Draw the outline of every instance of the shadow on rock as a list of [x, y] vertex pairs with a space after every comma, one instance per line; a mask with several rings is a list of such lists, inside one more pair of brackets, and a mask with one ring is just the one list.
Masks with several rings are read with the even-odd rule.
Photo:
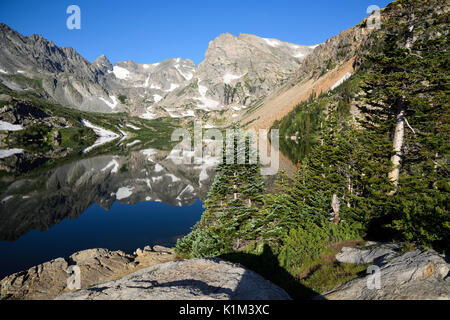
[[[208, 295], [212, 293], [219, 294], [223, 294], [230, 295], [234, 292], [228, 288], [223, 288], [209, 285], [203, 281], [197, 280], [189, 279], [187, 280], [180, 280], [169, 282], [159, 284], [158, 281], [149, 280], [151, 281], [144, 280], [140, 280], [135, 282], [148, 283], [154, 288], [157, 287], [177, 287], [181, 288], [190, 289], [190, 291], [200, 291], [203, 295]], [[149, 287], [147, 286], [127, 286], [128, 288], [143, 289], [147, 290]]]
[[[289, 294], [292, 299], [309, 299], [320, 300], [325, 298], [313, 290], [301, 284], [298, 279], [294, 278], [289, 272], [279, 265], [279, 262], [269, 245], [264, 245], [263, 251], [260, 255], [244, 253], [237, 253], [223, 254], [220, 258], [234, 263], [238, 263], [253, 271], [282, 288]], [[237, 291], [241, 291], [238, 285]]]

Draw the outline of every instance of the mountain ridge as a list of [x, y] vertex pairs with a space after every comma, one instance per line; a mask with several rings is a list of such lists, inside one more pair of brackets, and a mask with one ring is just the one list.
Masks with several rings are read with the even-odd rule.
[[[248, 34], [242, 33], [237, 37], [229, 33], [221, 34], [210, 42], [203, 61], [197, 67], [191, 59], [171, 58], [152, 64], [140, 64], [130, 60], [117, 62], [113, 65], [103, 53], [91, 63], [70, 47], [58, 47], [51, 41], [36, 34], [26, 37], [3, 23], [0, 26], [0, 41], [2, 45], [0, 63], [0, 79], [3, 84], [14, 90], [31, 90], [26, 84], [28, 79], [37, 80], [40, 84], [37, 90], [40, 96], [79, 110], [107, 113], [126, 112], [133, 116], [139, 116], [145, 119], [153, 119], [166, 116], [183, 118], [188, 117], [209, 118], [210, 106], [214, 105], [221, 114], [230, 111], [232, 107], [241, 109], [244, 105], [265, 96], [280, 81], [285, 81], [297, 69], [304, 57], [312, 51], [314, 46], [302, 46], [275, 39], [268, 39]], [[240, 93], [236, 95], [236, 85], [241, 77], [247, 75], [241, 85]], [[225, 63], [218, 63], [222, 54], [231, 56]], [[203, 89], [193, 91], [188, 88], [198, 86], [200, 81]], [[263, 83], [266, 77], [270, 80]]]

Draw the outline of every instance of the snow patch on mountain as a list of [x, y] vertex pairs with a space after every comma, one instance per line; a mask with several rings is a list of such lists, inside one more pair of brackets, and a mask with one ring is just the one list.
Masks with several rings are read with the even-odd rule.
[[163, 97], [157, 94], [154, 94], [153, 96], [155, 104], [156, 103], [157, 103], [163, 99]]
[[0, 120], [0, 131], [18, 131], [23, 130], [23, 127], [21, 125], [17, 125], [13, 124], [3, 121]]
[[13, 148], [15, 149], [0, 150], [0, 159], [2, 159], [11, 156], [15, 154], [19, 154], [23, 153], [24, 150], [23, 149]]
[[127, 122], [126, 126], [131, 128], [135, 130], [140, 130], [140, 128], [128, 123]]
[[156, 89], [161, 90], [161, 87], [152, 83], [150, 86], [150, 89]]
[[130, 72], [126, 69], [122, 67], [116, 66], [113, 67], [113, 72], [116, 77], [116, 78], [120, 79], [125, 80], [130, 78]]
[[181, 179], [172, 174], [166, 174], [164, 175], [170, 178], [171, 178], [172, 182], [182, 181], [181, 180]]
[[195, 190], [193, 186], [189, 184], [189, 185], [186, 186], [179, 194], [176, 199], [177, 200], [181, 201], [181, 196], [185, 193], [193, 193], [194, 191]]
[[133, 192], [132, 193], [133, 188], [131, 187], [122, 187], [118, 189], [116, 193], [116, 198], [117, 200], [121, 200], [127, 198], [131, 196]]
[[280, 46], [280, 42], [278, 40], [274, 39], [263, 38], [263, 39], [269, 46], [276, 47]]
[[133, 142], [126, 144], [126, 147], [130, 147], [139, 143], [141, 143], [141, 141], [139, 140], [134, 140]]
[[[181, 69], [179, 64], [178, 63], [173, 66], [177, 69], [177, 70], [185, 79], [189, 81], [190, 80], [193, 78], [193, 73], [184, 73]], [[195, 71], [193, 68], [192, 70], [195, 72]]]
[[109, 96], [109, 97], [112, 101], [112, 103], [102, 97], [100, 97], [100, 101], [101, 100], [107, 104], [111, 109], [114, 109], [118, 104], [118, 99], [114, 96]]
[[94, 125], [88, 121], [86, 120], [81, 120], [81, 123], [85, 126], [92, 129], [96, 134], [98, 137], [94, 144], [87, 148], [82, 151], [83, 153], [88, 152], [93, 149], [99, 146], [110, 142], [120, 137], [119, 136], [119, 135], [113, 132], [100, 127]]
[[184, 111], [181, 113], [182, 117], [195, 117], [195, 112], [192, 110], [187, 110], [185, 111]]
[[110, 172], [113, 173], [117, 173], [119, 168], [119, 162], [115, 159], [113, 159], [101, 170], [102, 172], [106, 171], [111, 168], [112, 168]]
[[330, 90], [333, 90], [339, 86], [344, 82], [349, 79], [352, 75], [351, 73], [347, 72], [344, 76], [331, 87]]
[[196, 108], [201, 109], [206, 111], [210, 111], [215, 109], [219, 106], [219, 102], [216, 101], [212, 99], [206, 97], [206, 94], [208, 90], [208, 88], [202, 85], [200, 85], [200, 79], [198, 82], [198, 89], [200, 96], [199, 98], [193, 98], [196, 100], [200, 101]]
[[179, 84], [171, 83], [170, 86], [170, 88], [164, 91], [168, 92], [171, 92], [178, 88], [180, 86]]
[[232, 81], [240, 78], [244, 75], [234, 75], [230, 73], [226, 73], [223, 78], [223, 80], [225, 84], [229, 84]]

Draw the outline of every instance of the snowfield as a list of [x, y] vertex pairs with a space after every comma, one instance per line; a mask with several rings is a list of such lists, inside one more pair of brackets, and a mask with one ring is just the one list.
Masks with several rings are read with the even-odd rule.
[[179, 87], [179, 85], [177, 84], [171, 83], [173, 84], [171, 84], [169, 89], [168, 89], [164, 91], [169, 92], [173, 91]]
[[223, 81], [225, 84], [229, 84], [231, 81], [241, 78], [241, 77], [245, 75], [244, 74], [239, 76], [240, 75], [234, 75], [230, 73], [226, 73], [223, 77]]
[[82, 124], [87, 127], [93, 129], [96, 134], [99, 138], [96, 140], [94, 144], [87, 148], [82, 151], [83, 153], [88, 152], [93, 149], [99, 146], [107, 143], [119, 138], [120, 136], [117, 134], [113, 132], [100, 127], [94, 125], [89, 122], [89, 121], [85, 120], [81, 120]]
[[148, 161], [152, 161], [153, 163], [153, 161], [152, 157], [158, 154], [158, 150], [150, 148], [150, 149], [141, 150], [140, 152], [144, 155], [148, 157], [147, 159]]
[[126, 147], [130, 147], [139, 143], [141, 143], [141, 141], [139, 140], [134, 140], [133, 142], [126, 144]]
[[276, 47], [280, 46], [280, 42], [278, 40], [274, 39], [263, 38], [263, 39], [269, 46]]
[[16, 131], [23, 130], [23, 127], [21, 125], [17, 125], [13, 124], [3, 121], [0, 120], [0, 131]]
[[198, 89], [200, 96], [200, 98], [194, 98], [194, 99], [199, 101], [202, 103], [197, 104], [197, 109], [201, 109], [206, 111], [210, 111], [217, 108], [219, 106], [219, 102], [216, 101], [212, 99], [206, 97], [206, 93], [208, 90], [208, 88], [202, 85], [200, 85], [200, 79], [198, 82]]
[[195, 117], [195, 112], [192, 110], [187, 110], [181, 113], [182, 117]]
[[195, 190], [193, 186], [189, 184], [189, 185], [186, 186], [179, 194], [176, 199], [177, 200], [181, 201], [181, 197], [184, 193], [188, 193], [192, 194], [194, 191]]
[[[178, 63], [173, 66], [177, 69], [177, 70], [183, 77], [184, 78], [189, 81], [190, 80], [193, 78], [193, 73], [185, 73], [180, 69], [180, 65]], [[192, 69], [193, 72], [196, 72], [194, 71], [196, 70]]]
[[111, 168], [111, 173], [118, 173], [119, 167], [119, 163], [116, 159], [112, 159], [101, 171], [103, 172], [106, 171]]
[[157, 94], [154, 94], [153, 96], [155, 104], [156, 103], [157, 103], [163, 99], [163, 97]]
[[114, 96], [109, 96], [109, 98], [113, 101], [112, 103], [102, 97], [99, 99], [101, 100], [107, 104], [111, 109], [114, 109], [118, 104], [118, 99]]
[[349, 79], [352, 75], [351, 73], [347, 72], [344, 76], [331, 87], [330, 90], [333, 90], [339, 86], [344, 82]]
[[148, 110], [146, 113], [140, 115], [139, 118], [148, 120], [152, 120], [158, 118], [157, 114], [149, 112]]
[[131, 187], [122, 187], [118, 189], [116, 193], [116, 198], [117, 200], [121, 200], [127, 198], [131, 196], [133, 192], [132, 193], [133, 188]]
[[126, 126], [131, 128], [135, 130], [140, 130], [140, 128], [135, 126], [131, 124], [128, 124], [127, 122]]
[[150, 89], [156, 89], [161, 90], [161, 87], [153, 84], [151, 84], [150, 87]]
[[24, 150], [22, 149], [18, 149], [16, 148], [14, 149], [0, 150], [0, 159], [1, 159], [14, 155], [14, 154], [18, 154], [23, 153]]
[[166, 176], [170, 178], [171, 178], [172, 182], [182, 181], [181, 180], [181, 179], [172, 174], [166, 174], [163, 176]]
[[114, 66], [113, 68], [113, 72], [116, 77], [116, 78], [124, 80], [130, 78], [130, 72], [126, 69], [118, 66]]

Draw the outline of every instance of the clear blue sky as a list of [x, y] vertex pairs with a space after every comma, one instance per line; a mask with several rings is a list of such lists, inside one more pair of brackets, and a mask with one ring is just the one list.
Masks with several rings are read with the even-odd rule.
[[[104, 53], [112, 63], [129, 59], [139, 63], [152, 63], [174, 57], [190, 58], [197, 64], [202, 61], [209, 42], [222, 33], [228, 32], [233, 34], [248, 33], [263, 37], [273, 38], [298, 44], [310, 45], [320, 43], [357, 23], [367, 16], [366, 10], [369, 5], [377, 5], [382, 8], [392, 1], [386, 0], [235, 0], [220, 1], [216, 0], [165, 0], [129, 0], [125, 1], [107, 0], [0, 0], [0, 21], [27, 36], [35, 33], [53, 41], [56, 45], [73, 47], [84, 57], [91, 62]], [[81, 10], [81, 30], [69, 30], [66, 26], [67, 15], [66, 10], [70, 4], [77, 4]]]

